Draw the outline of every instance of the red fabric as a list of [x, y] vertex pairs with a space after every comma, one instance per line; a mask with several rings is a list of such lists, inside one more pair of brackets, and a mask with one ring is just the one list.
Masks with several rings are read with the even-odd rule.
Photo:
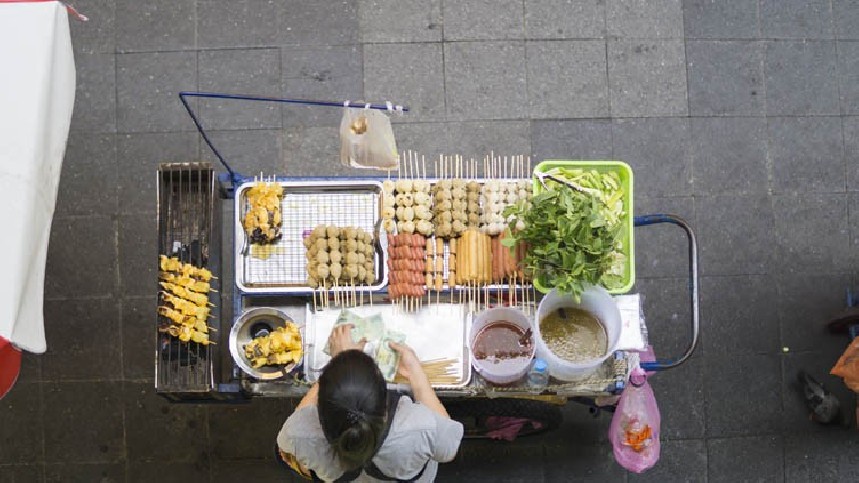
[[491, 430], [486, 433], [489, 438], [499, 440], [514, 441], [525, 424], [529, 423], [539, 430], [542, 426], [541, 422], [523, 418], [500, 416], [490, 416], [486, 418], [486, 427]]
[[19, 374], [21, 363], [21, 351], [15, 347], [6, 339], [0, 337], [0, 399], [2, 399], [15, 383]]

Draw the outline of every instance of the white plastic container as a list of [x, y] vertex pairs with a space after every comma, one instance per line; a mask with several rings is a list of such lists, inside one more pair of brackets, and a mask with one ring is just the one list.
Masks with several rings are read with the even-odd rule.
[[[614, 353], [619, 342], [622, 325], [621, 315], [614, 300], [608, 292], [602, 287], [590, 286], [582, 293], [580, 302], [576, 303], [572, 295], [560, 293], [554, 289], [544, 297], [539, 305], [533, 326], [535, 335], [536, 347], [536, 357], [543, 359], [548, 363], [550, 376], [563, 381], [572, 381], [579, 380], [595, 371], [608, 357]], [[562, 359], [551, 352], [542, 337], [540, 330], [540, 321], [558, 308], [577, 308], [585, 310], [596, 316], [605, 328], [607, 337], [607, 351], [600, 357], [577, 362], [572, 362]]]
[[506, 321], [519, 327], [526, 331], [533, 328], [532, 320], [519, 310], [505, 307], [497, 307], [479, 313], [473, 320], [469, 333], [468, 343], [471, 354], [472, 365], [478, 373], [488, 381], [500, 385], [510, 384], [523, 378], [530, 368], [534, 354], [536, 338], [532, 336], [531, 351], [528, 358], [517, 358], [493, 363], [486, 360], [479, 360], [474, 357], [473, 348], [476, 337], [485, 326], [498, 321]]

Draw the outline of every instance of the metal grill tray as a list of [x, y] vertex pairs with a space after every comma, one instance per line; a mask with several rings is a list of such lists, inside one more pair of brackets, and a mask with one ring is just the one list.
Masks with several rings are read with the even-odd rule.
[[[243, 227], [242, 220], [247, 208], [246, 192], [258, 182], [243, 183], [236, 191], [235, 219], [235, 269], [237, 286], [242, 292], [254, 294], [311, 294], [313, 289], [307, 285], [305, 248], [302, 243], [304, 233], [320, 224], [329, 224], [339, 226], [355, 226], [373, 234], [381, 215], [381, 182], [373, 180], [338, 180], [315, 181], [277, 181], [284, 189], [282, 204], [282, 238], [266, 249], [270, 251], [268, 259], [253, 258]], [[375, 262], [375, 282], [372, 286], [358, 287], [358, 290], [378, 290], [387, 285], [386, 252], [383, 245], [385, 236], [381, 236], [377, 242]]]

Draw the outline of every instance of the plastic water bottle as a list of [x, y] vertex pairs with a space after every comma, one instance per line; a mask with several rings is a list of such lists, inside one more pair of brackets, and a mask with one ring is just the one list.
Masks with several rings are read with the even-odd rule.
[[531, 392], [538, 393], [542, 392], [547, 386], [549, 381], [548, 366], [545, 360], [536, 358], [528, 374], [527, 381]]

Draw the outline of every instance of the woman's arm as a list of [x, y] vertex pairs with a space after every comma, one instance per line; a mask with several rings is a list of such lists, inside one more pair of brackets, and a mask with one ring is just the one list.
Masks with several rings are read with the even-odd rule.
[[432, 388], [430, 382], [421, 365], [420, 361], [417, 357], [412, 348], [404, 344], [400, 344], [393, 342], [389, 342], [389, 346], [400, 354], [400, 361], [398, 369], [399, 373], [408, 380], [411, 386], [415, 400], [443, 417], [449, 418], [449, 415]]
[[318, 382], [311, 387], [296, 407], [295, 410], [296, 411], [305, 407], [309, 406], [313, 406], [317, 405], [318, 399]]

